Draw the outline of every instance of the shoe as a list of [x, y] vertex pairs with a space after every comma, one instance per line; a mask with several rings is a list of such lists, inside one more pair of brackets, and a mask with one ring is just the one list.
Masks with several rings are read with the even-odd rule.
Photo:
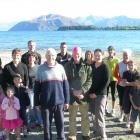
[[23, 130], [23, 134], [24, 138], [27, 138], [27, 133], [28, 135], [27, 129], [24, 125]]
[[130, 130], [131, 128], [130, 133], [132, 134], [136, 133], [136, 130], [133, 124], [130, 124]]
[[76, 136], [68, 136], [67, 140], [76, 140]]
[[123, 122], [124, 116], [124, 114], [122, 112], [119, 118], [119, 122]]
[[115, 117], [115, 110], [113, 108], [111, 112], [111, 117]]
[[82, 139], [85, 140], [91, 140], [91, 137], [89, 136], [82, 136]]

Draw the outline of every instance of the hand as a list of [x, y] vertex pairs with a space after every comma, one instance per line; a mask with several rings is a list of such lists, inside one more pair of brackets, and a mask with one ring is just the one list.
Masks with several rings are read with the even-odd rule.
[[69, 104], [64, 104], [64, 110], [67, 110], [69, 108]]
[[36, 110], [39, 111], [40, 111], [40, 106], [35, 106]]
[[93, 99], [95, 99], [97, 97], [95, 93], [91, 93], [93, 94], [90, 94], [90, 98]]
[[74, 90], [73, 93], [73, 95], [77, 97], [81, 95], [82, 94], [82, 90]]
[[81, 94], [77, 96], [79, 99], [83, 99], [85, 97], [83, 96], [85, 95]]

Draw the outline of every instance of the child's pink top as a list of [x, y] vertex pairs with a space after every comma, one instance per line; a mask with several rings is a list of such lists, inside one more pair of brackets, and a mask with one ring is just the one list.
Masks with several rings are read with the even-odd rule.
[[20, 106], [18, 98], [14, 97], [13, 100], [14, 104], [13, 102], [13, 106], [9, 104], [9, 100], [10, 102], [9, 98], [5, 97], [3, 100], [1, 107], [3, 111], [4, 109], [5, 113], [5, 116], [3, 117], [7, 120], [11, 120], [19, 118], [18, 117], [18, 111], [20, 108]]

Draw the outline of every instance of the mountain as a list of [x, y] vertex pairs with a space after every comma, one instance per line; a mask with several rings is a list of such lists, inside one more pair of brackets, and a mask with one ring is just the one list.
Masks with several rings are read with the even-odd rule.
[[140, 19], [130, 18], [129, 18], [125, 16], [118, 16], [110, 18], [101, 17], [91, 16], [87, 16], [89, 17], [81, 18], [79, 17], [75, 19], [77, 23], [79, 23], [85, 25], [93, 25], [97, 27], [108, 27], [123, 26], [140, 26]]
[[12, 28], [11, 27], [9, 31], [49, 31], [56, 30], [60, 27], [65, 26], [77, 26], [81, 24], [77, 23], [76, 22], [74, 19], [66, 17], [59, 15], [50, 14], [48, 15], [41, 16], [32, 20], [28, 21], [23, 21], [18, 23], [14, 26]]
[[115, 27], [120, 26], [118, 27], [129, 26], [140, 26], [140, 19], [125, 17], [127, 16], [118, 16], [110, 18], [100, 17], [92, 16], [92, 15], [82, 18], [84, 17], [78, 17], [74, 19], [67, 17], [66, 17], [59, 15], [50, 14], [48, 15], [40, 16], [40, 17], [27, 21], [23, 21], [18, 23], [9, 30], [10, 31], [50, 31], [57, 30], [62, 27], [66, 27], [83, 26], [81, 27], [86, 26], [93, 25], [91, 26], [99, 28], [102, 27]]

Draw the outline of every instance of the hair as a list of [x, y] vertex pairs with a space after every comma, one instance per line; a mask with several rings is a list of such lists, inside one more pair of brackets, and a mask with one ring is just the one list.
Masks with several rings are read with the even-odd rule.
[[34, 40], [29, 40], [27, 44], [28, 44], [29, 47], [29, 43], [30, 45], [33, 41], [35, 44], [35, 41]]
[[15, 52], [17, 55], [17, 53], [21, 55], [22, 51], [21, 53], [21, 49], [17, 48], [16, 48], [12, 50], [12, 56]]
[[6, 89], [6, 93], [8, 89], [9, 90], [12, 90], [15, 95], [15, 91], [14, 87], [9, 85]]
[[86, 50], [85, 55], [85, 60], [88, 53], [91, 53], [92, 56], [92, 51], [90, 50]]
[[98, 48], [94, 50], [94, 55], [97, 51], [98, 52], [102, 53], [103, 56], [104, 52], [102, 51], [103, 50]]
[[50, 54], [57, 55], [56, 50], [53, 48], [48, 48], [46, 54], [46, 56]]
[[123, 50], [123, 53], [127, 53], [130, 58], [132, 55], [132, 50], [127, 48]]
[[110, 50], [110, 49], [114, 50], [116, 49], [112, 46], [108, 46], [108, 48], [106, 49]]
[[82, 55], [82, 50], [79, 46], [75, 46], [72, 50], [72, 54], [74, 54], [78, 52], [80, 52]]
[[66, 43], [66, 42], [61, 42], [60, 47], [67, 44]]

